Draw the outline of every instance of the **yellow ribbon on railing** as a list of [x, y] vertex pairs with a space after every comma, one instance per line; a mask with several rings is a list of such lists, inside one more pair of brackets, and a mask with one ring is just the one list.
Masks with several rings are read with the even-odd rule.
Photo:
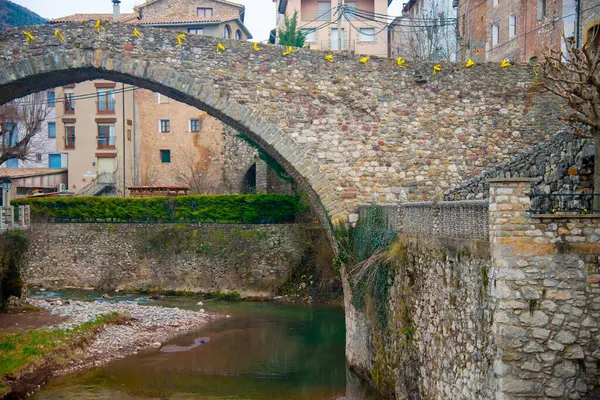
[[433, 75], [436, 75], [437, 72], [441, 71], [441, 64], [436, 64], [438, 65], [434, 65], [433, 70]]
[[184, 43], [182, 42], [187, 40], [186, 35], [185, 33], [182, 33], [177, 36], [178, 45], [180, 46]]
[[358, 61], [363, 64], [367, 64], [369, 60], [369, 57], [365, 57], [363, 58], [362, 58]]
[[226, 48], [222, 43], [218, 43], [217, 46], [216, 52], [218, 53], [222, 51], [225, 51], [226, 49]]
[[141, 35], [140, 31], [136, 28], [134, 28], [133, 33], [133, 34], [136, 38], [140, 36]]
[[476, 64], [473, 60], [469, 58], [465, 66], [468, 68], [474, 66]]
[[326, 58], [324, 59], [330, 62], [333, 62], [334, 60], [334, 56], [332, 54], [328, 54], [330, 55], [327, 55], [323, 58]]
[[262, 49], [259, 47], [259, 43], [257, 42], [255, 42], [253, 46], [254, 51], [259, 51]]
[[23, 31], [24, 36], [25, 34], [26, 39], [26, 43], [28, 44], [32, 41], [36, 39], [37, 38], [30, 33], [26, 31]]
[[398, 57], [397, 61], [397, 65], [402, 68], [406, 68], [406, 59], [405, 61], [402, 57]]
[[54, 35], [57, 37], [61, 39], [61, 41], [65, 41], [65, 39], [63, 35], [62, 34], [59, 29], [56, 29]]
[[501, 68], [503, 69], [511, 66], [512, 64], [506, 59], [504, 59], [501, 64]]

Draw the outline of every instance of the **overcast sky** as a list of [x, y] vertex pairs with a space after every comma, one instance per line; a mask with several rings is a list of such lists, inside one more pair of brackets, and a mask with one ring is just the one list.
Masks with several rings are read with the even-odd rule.
[[[50, 19], [70, 15], [76, 13], [112, 13], [112, 0], [10, 0], [16, 3], [26, 7], [45, 18]], [[235, 0], [235, 2], [246, 5], [246, 18], [245, 22], [248, 28], [252, 33], [256, 41], [268, 40], [270, 30], [275, 27], [275, 6], [272, 0]], [[122, 12], [127, 13], [132, 12], [135, 5], [144, 3], [146, 0], [122, 0]], [[407, 0], [394, 0], [390, 8], [390, 14], [395, 16], [400, 14], [402, 3]]]

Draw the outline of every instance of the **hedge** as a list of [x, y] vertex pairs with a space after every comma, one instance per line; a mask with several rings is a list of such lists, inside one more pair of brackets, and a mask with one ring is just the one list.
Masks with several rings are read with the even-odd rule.
[[258, 194], [256, 195], [204, 195], [173, 197], [129, 198], [107, 197], [74, 197], [28, 198], [12, 200], [12, 205], [31, 205], [31, 220], [38, 221], [46, 220], [57, 222], [187, 222], [210, 223], [275, 223], [294, 222], [297, 214], [307, 211], [307, 207], [295, 196], [272, 194]]

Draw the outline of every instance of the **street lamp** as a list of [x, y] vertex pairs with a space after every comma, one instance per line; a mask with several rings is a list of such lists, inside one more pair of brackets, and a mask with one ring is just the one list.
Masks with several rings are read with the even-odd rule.
[[11, 180], [7, 177], [0, 182], [0, 186], [2, 190], [2, 198], [3, 202], [2, 203], [3, 207], [7, 207], [9, 206], [10, 198], [10, 192], [12, 184]]

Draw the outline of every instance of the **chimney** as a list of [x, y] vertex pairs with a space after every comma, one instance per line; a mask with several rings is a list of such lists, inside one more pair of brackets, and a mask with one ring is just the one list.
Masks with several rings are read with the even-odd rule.
[[120, 5], [121, 1], [119, 0], [112, 0], [113, 6], [113, 20], [114, 22], [118, 22], [120, 19]]

